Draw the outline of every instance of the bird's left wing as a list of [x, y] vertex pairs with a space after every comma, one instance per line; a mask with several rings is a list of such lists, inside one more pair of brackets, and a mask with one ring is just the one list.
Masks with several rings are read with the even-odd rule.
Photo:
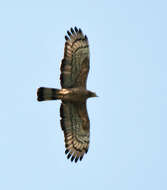
[[76, 103], [62, 102], [60, 109], [61, 122], [61, 126], [64, 133], [65, 143], [66, 149], [65, 153], [67, 154], [67, 158], [71, 157], [71, 161], [75, 160], [75, 162], [77, 162], [79, 158], [81, 161], [85, 153], [87, 153], [89, 146], [89, 134], [90, 136], [89, 129], [90, 127], [88, 115], [86, 107], [86, 102], [84, 103]]

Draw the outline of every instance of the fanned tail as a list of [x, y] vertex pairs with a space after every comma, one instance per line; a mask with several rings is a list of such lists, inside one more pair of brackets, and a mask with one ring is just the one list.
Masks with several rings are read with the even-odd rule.
[[40, 101], [55, 100], [61, 99], [60, 92], [61, 90], [53, 88], [49, 88], [41, 87], [39, 89], [38, 87], [37, 94], [37, 100]]

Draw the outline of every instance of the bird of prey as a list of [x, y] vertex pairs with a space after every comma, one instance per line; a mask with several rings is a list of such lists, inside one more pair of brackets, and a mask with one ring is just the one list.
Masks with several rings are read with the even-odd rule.
[[50, 88], [40, 87], [37, 91], [37, 101], [56, 100], [60, 100], [62, 101], [60, 109], [61, 123], [61, 127], [64, 133], [65, 146], [66, 148], [65, 152], [67, 155], [67, 159], [71, 158], [71, 161], [75, 160], [76, 163], [79, 159], [81, 161], [85, 153], [87, 153], [89, 147], [90, 129], [90, 124], [86, 105], [87, 99], [93, 97], [97, 97], [96, 93], [87, 90], [86, 86], [89, 69], [90, 64], [89, 63], [90, 58], [89, 53], [89, 47], [88, 40], [87, 36], [83, 34], [82, 30], [75, 27], [69, 30], [65, 36], [64, 58], [62, 59], [61, 66], [60, 70], [61, 70], [60, 80], [62, 89]]

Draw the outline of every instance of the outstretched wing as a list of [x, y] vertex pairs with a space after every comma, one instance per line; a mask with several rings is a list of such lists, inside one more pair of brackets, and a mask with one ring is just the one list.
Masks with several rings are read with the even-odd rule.
[[68, 88], [81, 87], [86, 88], [87, 74], [88, 76], [89, 68], [89, 49], [88, 40], [86, 35], [84, 36], [80, 28], [79, 30], [75, 27], [75, 29], [71, 28], [71, 32], [67, 31], [68, 36], [65, 36], [66, 41], [64, 51], [64, 58], [62, 59], [61, 68], [61, 73], [60, 77], [61, 83], [62, 88]]
[[79, 161], [78, 160], [79, 158], [81, 161], [85, 153], [87, 153], [89, 146], [89, 134], [90, 136], [89, 129], [89, 120], [87, 111], [86, 106], [86, 102], [84, 103], [75, 103], [77, 104], [71, 103], [66, 103], [62, 102], [60, 109], [61, 123], [62, 130], [64, 131], [65, 144], [66, 148], [65, 154], [66, 152], [68, 160], [71, 156], [71, 160], [72, 162], [75, 158], [75, 162]]

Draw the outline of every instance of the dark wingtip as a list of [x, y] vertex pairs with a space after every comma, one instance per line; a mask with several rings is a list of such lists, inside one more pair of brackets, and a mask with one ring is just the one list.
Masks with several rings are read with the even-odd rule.
[[85, 36], [85, 40], [88, 41], [88, 39], [86, 35]]
[[67, 156], [67, 158], [68, 160], [71, 156], [70, 152]]
[[66, 155], [69, 151], [67, 148], [65, 151], [65, 153]]
[[75, 162], [76, 164], [79, 158], [77, 156], [75, 159]]
[[76, 26], [74, 27], [76, 34], [78, 32], [78, 28]]
[[82, 161], [83, 157], [82, 155], [80, 158], [80, 161]]
[[70, 29], [73, 34], [75, 33], [73, 28]]
[[67, 33], [70, 37], [71, 35], [71, 34], [68, 30]]
[[73, 155], [71, 158], [71, 163], [73, 161], [75, 157]]
[[65, 34], [65, 40], [69, 40], [69, 39]]
[[82, 31], [80, 27], [79, 29], [79, 33], [82, 33]]

